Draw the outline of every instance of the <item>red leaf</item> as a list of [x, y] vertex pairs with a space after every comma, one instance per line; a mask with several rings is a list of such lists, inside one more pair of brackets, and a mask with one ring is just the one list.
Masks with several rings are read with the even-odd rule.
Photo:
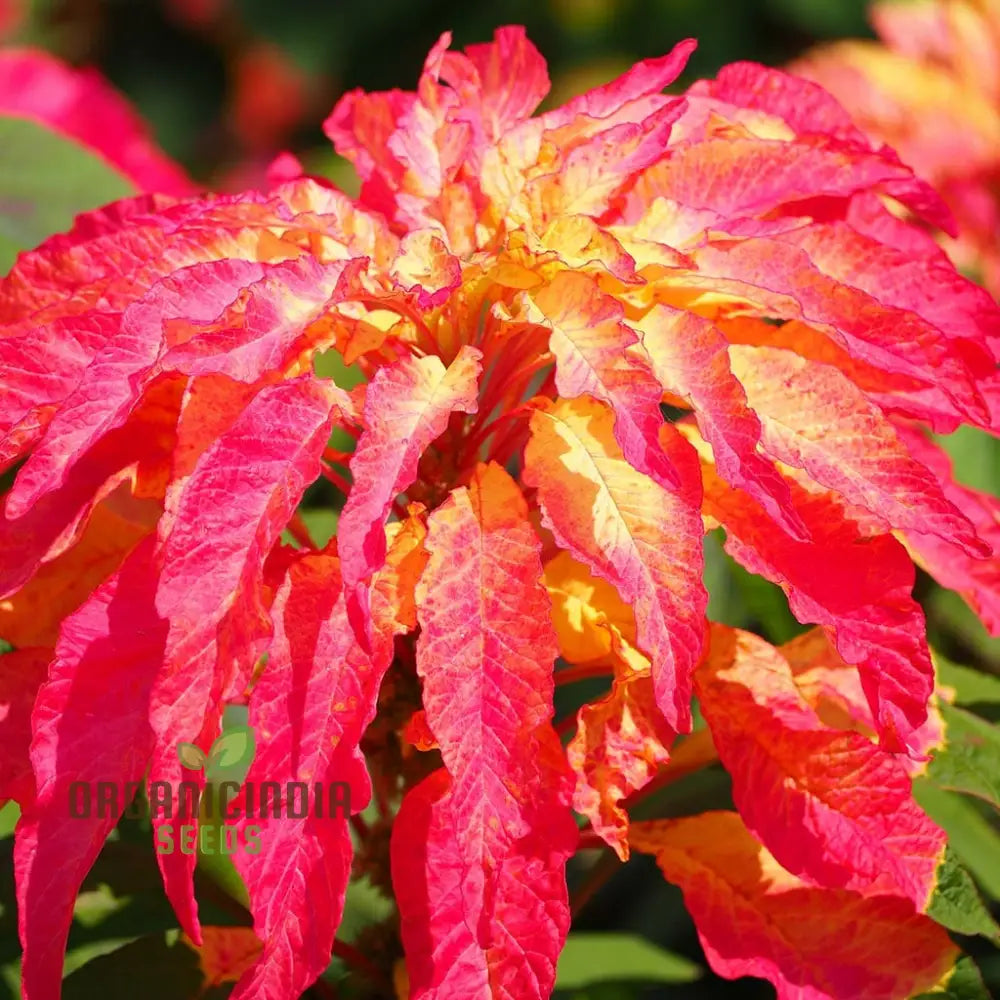
[[814, 481], [873, 513], [886, 530], [921, 530], [948, 541], [967, 554], [982, 555], [988, 547], [979, 539], [971, 522], [945, 497], [939, 478], [911, 456], [886, 416], [845, 376], [829, 366], [813, 364], [784, 349], [735, 345], [729, 349], [734, 373], [743, 386], [750, 406], [761, 421], [763, 448], [778, 461], [805, 470]]
[[676, 733], [666, 724], [656, 703], [650, 673], [619, 669], [610, 693], [596, 702], [583, 706], [578, 713], [578, 731], [567, 747], [567, 757], [577, 776], [573, 805], [575, 810], [589, 819], [594, 830], [625, 862], [629, 856], [628, 834], [629, 818], [621, 803], [633, 792], [643, 788], [669, 760]]
[[680, 887], [712, 969], [728, 979], [750, 974], [768, 979], [776, 988], [779, 1000], [893, 1000], [932, 990], [959, 955], [943, 928], [915, 910], [907, 900], [892, 896], [865, 897], [846, 889], [834, 890], [811, 887], [784, 871], [764, 848], [755, 842], [735, 813], [712, 812], [693, 817], [633, 824], [631, 837], [634, 848], [654, 854], [665, 876]]
[[120, 325], [89, 361], [74, 388], [66, 396], [20, 471], [6, 501], [7, 517], [21, 517], [47, 493], [62, 487], [75, 463], [101, 438], [123, 423], [140, 400], [146, 376], [160, 352], [166, 325], [182, 317], [196, 323], [214, 319], [237, 295], [241, 288], [262, 276], [261, 266], [250, 262], [222, 260], [203, 264], [193, 275], [186, 270], [163, 278], [142, 298], [127, 308], [120, 317]]
[[710, 653], [696, 675], [696, 689], [720, 759], [733, 778], [733, 799], [750, 831], [764, 843], [786, 870], [820, 886], [855, 889], [866, 895], [889, 893], [906, 897], [923, 912], [935, 885], [935, 873], [945, 848], [946, 835], [917, 807], [903, 760], [877, 746], [860, 733], [840, 731], [824, 725], [796, 688], [791, 669], [779, 652], [758, 637], [719, 626], [713, 630]]
[[[796, 688], [824, 724], [840, 730], [854, 730], [872, 739], [876, 734], [876, 726], [857, 668], [843, 660], [827, 633], [821, 627], [806, 632], [780, 647], [781, 656], [789, 665]], [[929, 752], [943, 744], [944, 726], [936, 699], [930, 705], [926, 722], [913, 733], [910, 743], [915, 755], [909, 758], [900, 756], [900, 761], [910, 775], [914, 776], [926, 770]]]
[[[165, 373], [225, 375], [251, 385], [296, 365], [310, 321], [319, 318], [335, 301], [346, 268], [343, 262], [327, 265], [305, 258], [279, 265], [264, 265], [238, 260], [213, 261], [189, 267], [156, 283], [148, 294], [123, 312], [120, 330], [93, 359], [21, 470], [7, 501], [8, 516], [19, 516], [48, 491], [62, 486], [68, 468], [100, 438], [126, 420], [149, 384]], [[340, 405], [347, 411], [346, 396]]]
[[524, 483], [536, 489], [544, 521], [562, 547], [612, 585], [635, 610], [638, 648], [650, 659], [657, 702], [670, 728], [685, 732], [690, 726], [691, 674], [701, 655], [707, 598], [701, 578], [703, 558], [699, 476], [689, 449], [666, 424], [659, 438], [684, 485], [671, 492], [634, 469], [623, 456], [612, 435], [613, 415], [609, 409], [588, 397], [544, 405], [531, 415], [531, 437], [525, 450]]
[[480, 353], [476, 348], [463, 347], [447, 370], [438, 357], [404, 358], [392, 365], [380, 368], [367, 388], [364, 411], [364, 428], [350, 463], [354, 483], [341, 514], [338, 529], [338, 542], [351, 621], [361, 638], [370, 642], [367, 581], [384, 564], [386, 548], [384, 528], [394, 498], [414, 483], [421, 454], [444, 431], [452, 412], [476, 413]]
[[912, 455], [931, 470], [941, 484], [948, 500], [970, 520], [980, 537], [989, 545], [991, 552], [988, 558], [975, 558], [953, 542], [918, 527], [905, 533], [904, 542], [913, 554], [916, 561], [944, 586], [955, 590], [965, 598], [993, 635], [1000, 636], [1000, 501], [990, 494], [964, 486], [953, 478], [951, 460], [945, 451], [935, 444], [915, 425], [898, 422], [895, 428]]
[[[914, 733], [925, 721], [935, 679], [927, 645], [923, 612], [911, 595], [916, 571], [901, 545], [889, 535], [864, 536], [855, 522], [846, 519], [831, 494], [810, 495], [790, 481], [794, 507], [812, 534], [810, 543], [797, 542], [775, 528], [751, 499], [726, 486], [707, 462], [703, 466], [705, 512], [724, 526], [727, 532], [726, 550], [746, 569], [782, 586], [798, 620], [820, 624], [828, 631], [842, 657], [859, 668], [877, 730], [887, 749], [895, 751], [914, 746]], [[685, 436], [693, 438], [693, 429], [685, 428]]]
[[3, 762], [0, 772], [0, 803], [12, 798], [19, 803], [23, 812], [30, 806], [35, 794], [35, 778], [30, 766], [29, 753], [32, 732], [31, 724], [32, 709], [41, 686], [46, 680], [48, 666], [54, 656], [53, 649], [28, 647], [9, 652], [0, 657], [0, 758]]
[[[823, 87], [784, 72], [749, 62], [736, 62], [723, 67], [715, 80], [699, 81], [688, 90], [688, 97], [704, 96], [742, 108], [759, 110], [782, 121], [797, 134], [830, 136], [862, 152], [878, 148], [859, 129], [847, 111]], [[908, 178], [884, 184], [884, 190], [932, 224], [950, 233], [955, 223], [948, 209], [931, 186], [912, 175]], [[882, 146], [878, 151], [887, 159], [899, 161], [896, 154]]]
[[462, 119], [472, 124], [475, 145], [481, 145], [500, 136], [511, 126], [529, 117], [548, 93], [550, 85], [545, 60], [527, 37], [524, 27], [513, 25], [496, 28], [493, 42], [467, 46], [464, 53], [445, 52], [441, 62], [441, 75], [458, 94], [463, 103]]
[[95, 508], [105, 496], [111, 496], [130, 478], [142, 479], [151, 466], [158, 469], [168, 463], [171, 450], [176, 443], [176, 429], [183, 388], [180, 380], [168, 380], [152, 388], [126, 425], [108, 434], [73, 466], [61, 488], [47, 494], [20, 517], [11, 519], [5, 510], [0, 519], [0, 596], [9, 596], [19, 590], [38, 571], [41, 564], [51, 562], [79, 541]]
[[677, 488], [680, 480], [659, 442], [658, 433], [664, 421], [658, 409], [662, 390], [645, 357], [633, 348], [640, 338], [623, 322], [624, 307], [614, 299], [602, 293], [596, 281], [583, 274], [563, 270], [547, 285], [532, 296], [528, 316], [551, 329], [549, 348], [556, 360], [555, 388], [561, 397], [571, 399], [586, 394], [606, 403], [615, 413], [615, 437], [627, 460], [638, 470], [667, 488]]
[[[506, 850], [494, 860], [485, 855], [472, 865], [467, 852], [468, 829], [457, 814], [448, 773], [442, 767], [406, 795], [394, 822], [391, 849], [393, 882], [401, 917], [401, 932], [406, 955], [411, 1000], [451, 1000], [457, 996], [487, 1000], [547, 1000], [554, 986], [556, 961], [569, 929], [570, 919], [563, 865], [575, 849], [576, 830], [567, 810], [562, 821], [554, 821], [551, 795], [526, 797], [523, 823], [512, 829], [502, 827], [493, 834]], [[538, 761], [541, 769], [554, 762]]]
[[[23, 947], [23, 994], [26, 1000], [46, 1000], [59, 995], [65, 947], [77, 891], [125, 806], [126, 786], [143, 778], [153, 743], [147, 715], [151, 690], [167, 642], [168, 622], [159, 616], [154, 604], [155, 571], [153, 538], [149, 538], [127, 558], [121, 569], [64, 623], [48, 678], [39, 691], [32, 716], [31, 759], [37, 782], [36, 802], [24, 811], [14, 834], [20, 940]], [[87, 813], [79, 817], [70, 812], [72, 799], [72, 786], [78, 782], [90, 792]], [[115, 788], [115, 801], [108, 810], [98, 810], [96, 783], [109, 783]]]
[[937, 374], [940, 387], [958, 414], [975, 423], [990, 419], [977, 384], [995, 367], [991, 355], [972, 340], [958, 341], [950, 339], [939, 329], [913, 312], [883, 302], [863, 291], [826, 273], [822, 259], [814, 261], [804, 250], [780, 238], [751, 237], [712, 241], [693, 253], [699, 272], [685, 282], [715, 292], [744, 296], [760, 304], [772, 316], [785, 319], [801, 319], [827, 334], [855, 357], [886, 371], [926, 379], [930, 370]]
[[[394, 829], [393, 866], [414, 997], [474, 996], [544, 998], [552, 991], [555, 962], [569, 924], [563, 865], [575, 847], [576, 831], [569, 808], [570, 781], [561, 746], [551, 726], [555, 638], [549, 618], [549, 600], [541, 580], [540, 546], [527, 517], [527, 508], [515, 484], [498, 465], [480, 467], [468, 489], [460, 488], [429, 517], [427, 548], [430, 557], [416, 594], [421, 631], [416, 651], [427, 724], [439, 744], [447, 775], [433, 777], [408, 795]], [[426, 847], [411, 824], [430, 823]], [[451, 874], [465, 871], [466, 877], [450, 887]], [[531, 944], [523, 938], [530, 926]]]
[[[327, 967], [351, 869], [352, 849], [346, 809], [332, 815], [329, 789], [334, 781], [350, 784], [350, 812], [360, 812], [370, 799], [371, 786], [357, 745], [373, 716], [379, 685], [390, 660], [391, 644], [382, 637], [375, 659], [361, 651], [348, 624], [337, 557], [318, 553], [305, 555], [293, 563], [272, 608], [275, 633], [267, 663], [250, 697], [250, 724], [254, 727], [259, 748], [247, 777], [259, 789], [263, 781], [306, 783], [311, 805], [306, 815], [240, 819], [236, 825], [244, 844], [255, 827], [260, 853], [237, 852], [233, 859], [248, 888], [256, 933], [264, 944], [259, 959], [241, 978], [232, 996], [268, 1000], [296, 1000]], [[322, 787], [322, 815], [317, 815], [315, 789]]]
[[[174, 792], [184, 776], [175, 749], [178, 740], [198, 742], [205, 751], [218, 729], [222, 699], [232, 685], [239, 691], [263, 650], [269, 623], [262, 590], [264, 561], [296, 507], [305, 489], [318, 475], [320, 454], [327, 441], [340, 396], [337, 389], [308, 376], [263, 388], [220, 439], [202, 455], [190, 476], [173, 487], [159, 531], [162, 566], [156, 593], [156, 609], [171, 625], [150, 703], [150, 721], [156, 740], [150, 774], [153, 781], [169, 781]], [[191, 878], [195, 856], [174, 853], [158, 855], [166, 889], [187, 934], [197, 942], [198, 928]], [[154, 834], [170, 819], [153, 817]]]
[[635, 120], [637, 111], [644, 111], [671, 100], [662, 96], [663, 90], [677, 79], [698, 44], [693, 38], [679, 43], [666, 55], [641, 61], [619, 76], [605, 84], [589, 90], [541, 116], [547, 127], [551, 128], [570, 123], [581, 115], [592, 119]]
[[747, 403], [746, 394], [731, 370], [727, 341], [711, 322], [693, 313], [657, 304], [636, 324], [642, 335], [642, 343], [652, 359], [653, 371], [664, 389], [690, 401], [702, 433], [712, 447], [719, 472], [732, 486], [743, 489], [759, 503], [773, 519], [795, 537], [804, 539], [808, 534], [792, 510], [787, 485], [772, 465], [757, 452], [762, 430], [759, 420]]

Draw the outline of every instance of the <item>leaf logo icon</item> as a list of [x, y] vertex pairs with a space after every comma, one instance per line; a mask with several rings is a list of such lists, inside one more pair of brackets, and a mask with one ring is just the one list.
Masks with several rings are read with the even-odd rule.
[[214, 769], [235, 767], [251, 761], [255, 750], [255, 743], [250, 727], [239, 727], [229, 730], [215, 740], [211, 748], [209, 756], [209, 767]]
[[182, 742], [177, 744], [177, 752], [181, 765], [186, 768], [192, 770], [202, 770], [205, 766], [207, 758], [201, 749], [193, 743], [186, 742]]

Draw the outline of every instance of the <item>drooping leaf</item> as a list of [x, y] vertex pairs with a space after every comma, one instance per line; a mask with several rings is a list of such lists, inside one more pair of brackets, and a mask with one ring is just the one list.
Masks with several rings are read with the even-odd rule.
[[[789, 351], [772, 348], [735, 345], [729, 349], [733, 370], [746, 392], [748, 404], [761, 420], [763, 448], [778, 460], [806, 471], [813, 480], [874, 514], [885, 527], [895, 530], [916, 530], [944, 539], [963, 552], [982, 558], [990, 549], [977, 535], [973, 525], [947, 498], [937, 477], [911, 455], [887, 418], [846, 376], [828, 366], [814, 365]], [[789, 383], [811, 398], [809, 420], [803, 420], [797, 397], [787, 391]]]
[[[875, 1000], [891, 1000], [933, 987], [952, 966], [958, 954], [944, 930], [900, 897], [888, 895], [864, 896], [846, 889], [827, 889], [810, 886], [782, 869], [771, 855], [752, 838], [735, 813], [711, 812], [695, 817], [633, 824], [630, 836], [634, 848], [653, 854], [667, 879], [680, 886], [712, 969], [729, 979], [748, 974], [766, 978], [775, 986], [779, 1000], [854, 1000], [860, 994]], [[886, 951], [886, 940], [892, 940], [891, 952]]]
[[0, 604], [0, 633], [20, 647], [55, 645], [61, 621], [81, 604], [94, 589], [117, 569], [129, 551], [154, 529], [160, 511], [157, 504], [133, 497], [126, 489], [121, 488], [94, 508], [76, 544], [56, 558], [41, 565], [28, 583]]
[[[706, 512], [727, 529], [726, 550], [745, 567], [782, 586], [792, 610], [800, 621], [824, 625], [845, 661], [858, 665], [877, 731], [888, 749], [897, 751], [915, 742], [914, 733], [926, 722], [934, 675], [926, 640], [923, 612], [911, 595], [915, 572], [901, 545], [889, 535], [865, 536], [855, 522], [840, 518], [838, 506], [830, 494], [809, 494], [796, 484], [791, 484], [797, 512], [810, 530], [811, 542], [798, 542], [772, 527], [753, 501], [724, 484], [707, 459], [703, 463]], [[685, 427], [685, 435], [694, 440], [693, 429]], [[699, 444], [703, 456], [709, 454], [707, 447]]]
[[845, 732], [825, 726], [797, 691], [790, 668], [778, 651], [753, 635], [715, 627], [707, 660], [695, 675], [699, 701], [721, 760], [733, 778], [733, 798], [746, 825], [788, 871], [822, 887], [853, 889], [867, 895], [888, 891], [908, 898], [919, 911], [926, 906], [945, 847], [945, 834], [919, 809], [911, 793], [911, 781], [901, 760], [856, 732]]
[[[341, 399], [337, 388], [306, 377], [261, 389], [232, 426], [199, 459], [192, 472], [167, 499], [167, 508], [159, 528], [159, 550], [163, 563], [156, 586], [156, 610], [171, 626], [150, 698], [149, 720], [156, 739], [150, 772], [152, 781], [169, 781], [175, 797], [182, 774], [174, 747], [179, 737], [188, 737], [204, 748], [215, 735], [221, 720], [221, 699], [234, 689], [241, 692], [261, 652], [269, 625], [263, 591], [263, 563], [318, 469], [318, 462]], [[187, 934], [197, 942], [197, 918], [190, 880], [195, 856], [181, 853], [159, 854], [166, 889]], [[248, 462], [243, 449], [248, 438], [255, 439], [253, 462]], [[155, 833], [169, 819], [153, 816]], [[230, 497], [230, 504], [216, 503], [220, 494]]]
[[676, 734], [664, 721], [657, 706], [648, 669], [640, 671], [619, 668], [610, 693], [598, 701], [583, 707], [578, 714], [578, 731], [567, 747], [567, 757], [578, 778], [573, 800], [574, 809], [589, 819], [593, 828], [616, 852], [623, 861], [628, 859], [628, 816], [621, 802], [632, 793], [644, 787], [668, 760]]
[[29, 647], [4, 653], [0, 659], [0, 750], [5, 762], [0, 787], [0, 801], [14, 800], [25, 809], [34, 798], [35, 782], [28, 755], [32, 737], [31, 714], [40, 689], [46, 678], [48, 667], [53, 658], [53, 650], [45, 647]]
[[411, 998], [415, 1000], [471, 995], [498, 1000], [519, 997], [541, 1000], [551, 994], [556, 975], [557, 960], [570, 924], [563, 867], [577, 837], [572, 821], [555, 829], [550, 814], [544, 822], [529, 816], [516, 839], [513, 830], [495, 830], [493, 837], [509, 844], [502, 864], [471, 866], [466, 853], [468, 832], [457, 813], [448, 774], [442, 767], [408, 792], [394, 822], [392, 842], [393, 885], [400, 908]]
[[[537, 540], [517, 486], [498, 465], [479, 468], [468, 489], [458, 489], [429, 519], [426, 546], [430, 557], [416, 593], [420, 628], [416, 664], [423, 679], [426, 722], [438, 742], [447, 774], [433, 776], [407, 796], [393, 835], [393, 871], [400, 902], [410, 981], [415, 996], [440, 997], [488, 990], [490, 996], [548, 997], [569, 918], [562, 867], [577, 838], [569, 807], [569, 777], [558, 738], [551, 726], [553, 687], [551, 670], [556, 651]], [[440, 867], [470, 872], [453, 897], [440, 880]], [[531, 916], [546, 923], [531, 932], [535, 943], [528, 949], [521, 937]], [[450, 924], [461, 915], [459, 923], [478, 930], [456, 936]], [[460, 639], [449, 626], [456, 618], [466, 625]], [[423, 857], [417, 844], [421, 835], [431, 838]], [[429, 821], [426, 831], [413, 828]]]
[[624, 323], [624, 308], [611, 297], [602, 294], [597, 283], [585, 275], [564, 271], [532, 296], [528, 315], [552, 329], [548, 347], [556, 361], [555, 386], [561, 398], [572, 399], [586, 394], [606, 404], [615, 413], [614, 428], [615, 438], [626, 460], [636, 469], [667, 489], [679, 486], [679, 478], [659, 440], [659, 429], [663, 421], [658, 409], [662, 390], [646, 358], [634, 349], [640, 338]]
[[473, 348], [464, 348], [447, 369], [435, 355], [420, 359], [405, 359], [381, 370], [367, 388], [364, 417], [366, 426], [350, 463], [354, 484], [339, 520], [338, 539], [353, 625], [362, 636], [369, 636], [367, 594], [360, 589], [384, 563], [385, 547], [384, 526], [394, 498], [414, 482], [421, 453], [443, 432], [453, 411], [475, 413], [480, 352]]
[[[371, 790], [357, 746], [374, 710], [378, 685], [389, 661], [383, 638], [375, 660], [360, 649], [348, 624], [337, 557], [315, 552], [293, 562], [273, 607], [275, 634], [266, 666], [250, 697], [250, 719], [261, 743], [247, 777], [258, 789], [257, 813], [247, 816], [245, 796], [234, 803], [244, 813], [236, 825], [244, 841], [253, 833], [260, 851], [235, 855], [235, 862], [248, 887], [257, 936], [264, 943], [260, 957], [239, 981], [233, 996], [274, 1000], [294, 1000], [327, 966], [343, 907], [352, 854], [347, 818], [366, 806]], [[259, 791], [263, 781], [304, 783], [308, 799], [296, 807], [285, 801], [282, 815], [260, 815]], [[348, 785], [333, 803], [331, 797], [338, 782]]]
[[657, 304], [638, 323], [643, 345], [651, 359], [654, 372], [664, 389], [688, 401], [696, 412], [701, 432], [712, 447], [719, 473], [733, 486], [744, 490], [758, 501], [771, 517], [797, 537], [806, 536], [805, 528], [794, 515], [787, 485], [775, 469], [758, 451], [762, 431], [759, 419], [748, 405], [745, 391], [732, 370], [728, 342], [711, 322], [696, 314]]
[[[833, 728], [854, 730], [870, 738], [876, 736], [877, 728], [858, 668], [844, 660], [828, 632], [821, 628], [814, 628], [781, 645], [779, 652], [790, 668], [796, 688], [824, 724]], [[899, 760], [911, 776], [923, 773], [930, 759], [929, 755], [944, 742], [944, 726], [940, 710], [940, 698], [936, 695], [929, 704], [927, 719], [910, 737], [914, 755], [908, 758], [900, 756]]]
[[[146, 711], [158, 667], [162, 663], [169, 623], [158, 616], [154, 602], [154, 546], [152, 537], [132, 552], [118, 572], [64, 622], [48, 677], [39, 692], [33, 711], [31, 761], [38, 785], [35, 803], [24, 809], [16, 831], [14, 860], [17, 877], [19, 930], [23, 951], [24, 992], [30, 997], [57, 996], [62, 973], [63, 954], [77, 891], [125, 805], [128, 784], [140, 782], [154, 743]], [[95, 792], [98, 781], [111, 785], [114, 801], [99, 810]], [[74, 762], [72, 769], [62, 765], [67, 758]]]
[[544, 520], [562, 546], [599, 576], [612, 584], [635, 609], [638, 649], [650, 658], [657, 702], [669, 726], [682, 732], [690, 726], [690, 676], [702, 649], [705, 594], [701, 578], [702, 555], [698, 481], [689, 455], [666, 426], [661, 437], [676, 468], [683, 472], [684, 488], [671, 492], [635, 470], [624, 458], [612, 435], [613, 413], [589, 398], [541, 406], [531, 417], [532, 435], [525, 452], [524, 482], [536, 488]]
[[[346, 269], [343, 263], [322, 266], [307, 257], [295, 261], [269, 265], [237, 260], [206, 261], [160, 280], [144, 297], [124, 310], [119, 331], [93, 358], [20, 471], [7, 501], [7, 513], [15, 518], [63, 482], [61, 472], [105, 434], [123, 423], [141, 398], [145, 387], [166, 373], [226, 377], [250, 385], [258, 384], [275, 368], [284, 368], [301, 351], [304, 331], [335, 301]], [[191, 287], [200, 289], [196, 305], [191, 304]], [[342, 410], [350, 412], [346, 394], [340, 393]]]

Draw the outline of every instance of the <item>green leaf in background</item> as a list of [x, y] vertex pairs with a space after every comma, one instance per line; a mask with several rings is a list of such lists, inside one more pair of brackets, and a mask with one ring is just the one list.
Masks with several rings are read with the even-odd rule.
[[922, 994], [913, 1000], [991, 1000], [991, 996], [984, 983], [978, 968], [970, 958], [964, 957], [957, 962], [951, 975], [945, 984], [944, 988], [935, 992]]
[[95, 958], [71, 974], [63, 981], [62, 1000], [92, 1000], [95, 996], [107, 1000], [131, 1000], [138, 995], [149, 1000], [192, 1000], [200, 995], [203, 983], [198, 955], [174, 935], [160, 932], [142, 937], [116, 950]]
[[913, 784], [914, 797], [923, 810], [948, 833], [950, 847], [975, 878], [980, 888], [993, 899], [1000, 900], [1000, 865], [996, 864], [1000, 856], [1000, 830], [986, 819], [974, 800], [938, 787], [926, 777], [918, 777]]
[[960, 482], [970, 487], [996, 495], [1000, 495], [1000, 441], [988, 433], [970, 426], [963, 426], [950, 435], [936, 435], [937, 441], [952, 457], [954, 474]]
[[928, 915], [947, 928], [963, 935], [981, 935], [1000, 945], [1000, 928], [989, 912], [980, 896], [972, 877], [958, 859], [953, 849], [949, 846], [945, 857], [937, 872], [937, 883], [927, 911]]
[[51, 234], [69, 229], [76, 215], [135, 193], [134, 185], [92, 151], [32, 120], [0, 115], [0, 275], [10, 270], [18, 252], [35, 247]]
[[1000, 810], [1000, 728], [966, 710], [944, 703], [939, 706], [946, 726], [946, 744], [935, 752], [927, 770], [927, 778], [940, 788], [967, 793], [979, 797]]
[[365, 375], [357, 365], [346, 365], [340, 352], [334, 348], [317, 354], [314, 358], [313, 363], [315, 374], [320, 378], [333, 379], [339, 387], [349, 390], [365, 381]]
[[749, 573], [728, 556], [723, 547], [725, 535], [721, 528], [705, 535], [705, 563], [704, 580], [709, 596], [708, 616], [710, 620], [735, 627], [757, 631], [775, 645], [788, 641], [805, 630], [790, 612], [785, 594], [779, 587], [760, 577]]
[[336, 531], [339, 519], [339, 512], [334, 510], [321, 508], [300, 511], [301, 515], [314, 541], [318, 547], [325, 547]]
[[959, 665], [935, 653], [934, 657], [938, 679], [944, 684], [954, 689], [956, 703], [962, 705], [981, 704], [1000, 705], [1000, 678], [988, 673]]
[[971, 609], [966, 601], [957, 592], [935, 586], [924, 600], [928, 621], [928, 634], [934, 647], [949, 643], [945, 648], [953, 648], [956, 642], [961, 644], [967, 653], [986, 663], [1000, 663], [1000, 638], [991, 636], [978, 617]]
[[839, 36], [864, 35], [868, 33], [866, 10], [867, 4], [862, 0], [768, 0], [766, 7], [773, 12], [778, 22], [791, 22], [801, 30], [821, 38], [835, 38]]
[[663, 950], [645, 939], [635, 935], [618, 933], [570, 933], [559, 959], [556, 985], [557, 989], [577, 989], [601, 982], [639, 981], [673, 983], [690, 982], [700, 977], [701, 969], [687, 959]]

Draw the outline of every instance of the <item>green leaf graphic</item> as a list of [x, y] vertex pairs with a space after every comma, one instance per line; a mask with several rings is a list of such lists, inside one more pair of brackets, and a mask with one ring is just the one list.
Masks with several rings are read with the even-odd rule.
[[207, 770], [210, 777], [242, 766], [248, 767], [253, 758], [255, 750], [255, 741], [252, 729], [248, 726], [236, 726], [228, 730], [215, 740], [209, 754]]
[[200, 770], [204, 768], [206, 761], [206, 757], [202, 750], [193, 743], [186, 742], [182, 742], [177, 744], [177, 752], [179, 760], [183, 767], [193, 770]]

